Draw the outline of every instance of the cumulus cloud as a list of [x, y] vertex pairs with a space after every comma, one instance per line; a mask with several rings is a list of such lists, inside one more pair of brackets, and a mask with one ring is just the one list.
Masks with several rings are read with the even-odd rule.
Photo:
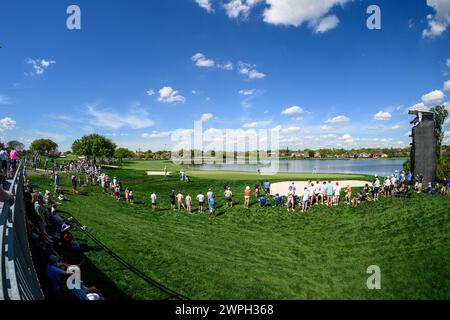
[[44, 73], [51, 65], [56, 64], [55, 60], [48, 59], [50, 60], [44, 59], [33, 59], [29, 58], [27, 61], [27, 64], [31, 65], [33, 70], [30, 74], [33, 75], [43, 75]]
[[8, 117], [6, 117], [1, 119], [0, 120], [0, 129], [7, 130], [13, 129], [15, 127], [16, 123], [16, 121]]
[[0, 105], [8, 105], [12, 104], [12, 102], [9, 96], [4, 95], [0, 95]]
[[316, 32], [325, 32], [334, 28], [338, 25], [339, 20], [336, 16], [327, 14], [336, 6], [343, 5], [351, 0], [317, 0], [313, 1], [307, 0], [266, 0], [268, 7], [264, 12], [264, 21], [271, 24], [278, 25], [288, 25], [298, 27], [305, 23], [314, 28]]
[[448, 58], [446, 62], [446, 64], [449, 68], [450, 66], [450, 58]]
[[423, 38], [434, 38], [439, 36], [446, 31], [450, 23], [450, 1], [446, 0], [427, 0], [427, 5], [433, 8], [435, 12], [427, 16], [428, 24], [428, 28], [424, 30], [422, 34]]
[[239, 62], [238, 67], [238, 72], [246, 77], [251, 80], [254, 79], [261, 79], [266, 77], [266, 74], [265, 74], [254, 69], [255, 67], [255, 65], [247, 64], [248, 63]]
[[90, 123], [95, 126], [106, 129], [111, 129], [115, 130], [119, 129], [123, 127], [129, 127], [133, 129], [141, 129], [153, 126], [154, 122], [148, 118], [148, 112], [142, 108], [138, 105], [131, 106], [126, 112], [118, 113], [113, 112], [105, 110], [99, 110], [96, 105], [87, 105], [87, 113], [90, 117]]
[[171, 86], [167, 86], [162, 88], [159, 90], [159, 96], [158, 101], [165, 103], [183, 103], [186, 101], [185, 97], [179, 94], [179, 91], [174, 90]]
[[386, 121], [391, 119], [392, 115], [388, 112], [385, 112], [381, 111], [374, 115], [374, 119], [378, 121]]
[[328, 119], [326, 122], [327, 123], [337, 124], [346, 123], [350, 121], [351, 120], [347, 117], [343, 115], [341, 115], [336, 117]]
[[200, 120], [204, 122], [206, 122], [212, 120], [214, 118], [213, 114], [209, 113], [205, 113], [201, 116]]
[[228, 62], [223, 64], [219, 64], [218, 63], [217, 68], [229, 71], [232, 71], [234, 68], [234, 66], [232, 62]]
[[322, 19], [315, 29], [315, 32], [318, 33], [324, 33], [328, 31], [337, 27], [339, 23], [339, 19], [334, 15], [330, 15]]
[[443, 92], [439, 90], [435, 90], [427, 94], [422, 97], [422, 102], [426, 105], [430, 105], [437, 104], [441, 103], [444, 99], [445, 96]]
[[243, 89], [239, 91], [239, 94], [243, 96], [250, 96], [254, 94], [256, 90], [252, 89]]
[[152, 96], [155, 95], [155, 91], [152, 89], [150, 89], [146, 92], [148, 96]]
[[239, 19], [243, 20], [247, 19], [249, 15], [252, 8], [256, 5], [264, 1], [262, 0], [231, 0], [226, 3], [223, 6], [229, 18], [235, 19]]
[[210, 0], [195, 0], [198, 5], [202, 8], [204, 9], [209, 13], [213, 13], [214, 11], [212, 4]]
[[168, 131], [159, 132], [155, 131], [151, 132], [153, 133], [146, 133], [142, 134], [142, 137], [146, 139], [158, 139], [165, 138], [170, 136], [172, 132]]
[[304, 109], [298, 106], [291, 106], [293, 107], [289, 107], [282, 111], [282, 114], [285, 115], [291, 115], [300, 114], [304, 113]]
[[444, 87], [443, 90], [446, 91], [450, 91], [450, 80], [449, 80], [444, 83]]
[[205, 55], [201, 53], [196, 53], [198, 54], [193, 55], [191, 59], [195, 62], [195, 64], [197, 67], [210, 68], [215, 66], [215, 61], [206, 57]]

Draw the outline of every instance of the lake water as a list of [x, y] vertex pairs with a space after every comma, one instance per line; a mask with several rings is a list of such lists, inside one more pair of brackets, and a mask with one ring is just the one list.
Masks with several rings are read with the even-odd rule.
[[[371, 160], [353, 159], [351, 160], [279, 160], [278, 172], [287, 173], [336, 173], [359, 174], [367, 174], [371, 175], [376, 174], [380, 176], [385, 176], [393, 174], [397, 170], [403, 170], [403, 164], [405, 160], [391, 159], [377, 159]], [[264, 172], [266, 166], [259, 164], [201, 164], [197, 165], [192, 165], [191, 168], [209, 171], [232, 171], [255, 172], [259, 169]]]

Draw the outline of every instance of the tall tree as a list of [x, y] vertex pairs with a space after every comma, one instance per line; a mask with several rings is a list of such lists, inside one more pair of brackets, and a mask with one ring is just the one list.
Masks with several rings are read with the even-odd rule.
[[96, 134], [92, 134], [90, 135], [84, 136], [80, 139], [75, 141], [72, 145], [72, 150], [76, 155], [81, 156], [85, 156], [89, 159], [93, 158], [95, 160], [98, 158], [104, 159], [105, 158], [112, 158], [116, 149], [116, 144], [111, 141], [103, 136]]
[[436, 124], [435, 129], [435, 133], [437, 141], [437, 147], [436, 145], [437, 155], [437, 159], [441, 159], [441, 152], [442, 144], [444, 137], [445, 133], [443, 129], [443, 128], [445, 121], [449, 114], [445, 107], [446, 106], [440, 105], [431, 109], [432, 113], [433, 111], [435, 115], [435, 122]]
[[33, 152], [36, 152], [42, 154], [46, 154], [55, 153], [58, 149], [58, 144], [53, 141], [49, 139], [37, 139], [31, 143], [30, 148]]
[[130, 158], [133, 156], [133, 152], [126, 148], [119, 148], [115, 150], [114, 154], [114, 158], [118, 159], [122, 164], [124, 158]]

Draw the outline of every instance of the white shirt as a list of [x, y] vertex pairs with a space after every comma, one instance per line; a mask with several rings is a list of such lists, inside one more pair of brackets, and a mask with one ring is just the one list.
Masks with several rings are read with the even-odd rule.
[[192, 200], [190, 196], [186, 196], [185, 200], [186, 204], [191, 204], [192, 202]]
[[209, 199], [213, 196], [213, 192], [211, 191], [210, 190], [207, 194], [207, 198]]
[[379, 188], [380, 186], [380, 180], [377, 178], [374, 183], [374, 187]]
[[303, 199], [303, 201], [305, 201], [309, 199], [309, 192], [308, 190], [304, 190], [302, 195]]
[[156, 203], [157, 197], [155, 193], [151, 194], [150, 198], [151, 198], [152, 203]]
[[314, 186], [310, 186], [308, 189], [309, 195], [311, 198], [314, 194], [315, 187]]
[[203, 194], [199, 194], [198, 196], [197, 194], [197, 198], [199, 202], [204, 202], [204, 195]]
[[340, 194], [341, 187], [339, 186], [335, 186], [334, 189], [335, 196], [339, 196]]

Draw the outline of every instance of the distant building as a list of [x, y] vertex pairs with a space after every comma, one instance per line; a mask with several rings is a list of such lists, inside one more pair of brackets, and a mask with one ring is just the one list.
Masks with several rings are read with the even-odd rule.
[[410, 110], [408, 113], [417, 117], [410, 123], [414, 126], [412, 130], [411, 157], [411, 171], [413, 175], [423, 175], [424, 180], [423, 182], [423, 186], [427, 186], [430, 181], [434, 185], [436, 181], [437, 158], [436, 151], [436, 147], [437, 141], [435, 133], [435, 129], [436, 127], [434, 113], [427, 110]]
[[373, 158], [388, 158], [388, 155], [384, 153], [374, 153], [373, 156]]
[[357, 156], [360, 158], [370, 158], [372, 155], [368, 153], [361, 153]]
[[321, 158], [321, 156], [320, 152], [315, 152], [314, 157], [315, 158]]

